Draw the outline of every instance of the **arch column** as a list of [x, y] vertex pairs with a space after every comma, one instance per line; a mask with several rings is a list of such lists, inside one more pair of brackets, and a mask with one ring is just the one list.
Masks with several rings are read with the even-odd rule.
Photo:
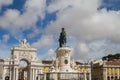
[[103, 70], [103, 80], [107, 80], [107, 74], [106, 67], [104, 67]]
[[18, 67], [16, 67], [15, 72], [16, 70], [15, 74], [16, 72], [16, 79], [14, 80], [18, 80], [19, 75], [18, 74]]
[[46, 80], [46, 67], [44, 67], [44, 80]]
[[91, 80], [91, 70], [89, 70], [89, 80]]
[[3, 75], [2, 79], [5, 80], [5, 68], [4, 66]]
[[33, 80], [33, 69], [31, 67], [30, 72], [30, 80]]
[[32, 69], [33, 73], [33, 79], [31, 80], [34, 80], [35, 76], [34, 72], [34, 68]]
[[36, 80], [36, 76], [35, 78], [36, 75], [35, 73], [36, 73], [34, 68], [31, 68], [30, 71], [30, 80]]
[[120, 78], [120, 68], [118, 68], [118, 75], [117, 76], [119, 80]]

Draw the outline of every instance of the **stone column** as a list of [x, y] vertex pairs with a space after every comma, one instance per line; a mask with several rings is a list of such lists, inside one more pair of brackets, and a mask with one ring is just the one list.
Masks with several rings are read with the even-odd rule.
[[30, 80], [33, 80], [33, 69], [31, 67], [30, 72]]
[[16, 72], [16, 68], [14, 69], [14, 73], [15, 77], [14, 75], [14, 80], [16, 80], [16, 74], [17, 76]]
[[37, 80], [37, 69], [35, 69], [35, 80]]
[[16, 80], [18, 80], [19, 75], [18, 74], [18, 66], [16, 69]]
[[46, 80], [46, 68], [44, 66], [44, 80]]
[[35, 78], [35, 67], [33, 70], [34, 75], [33, 80], [37, 80]]
[[31, 76], [30, 78], [31, 74], [30, 76], [31, 72], [31, 69], [29, 67], [29, 70], [27, 72], [27, 80], [30, 80]]
[[87, 80], [86, 75], [86, 70], [84, 73], [84, 80]]
[[117, 76], [119, 80], [120, 78], [119, 79], [120, 72], [120, 68], [118, 68], [118, 75]]
[[3, 68], [3, 71], [2, 80], [5, 80], [5, 68]]
[[15, 70], [15, 66], [13, 69], [13, 80], [15, 80], [15, 75], [16, 77]]
[[38, 74], [38, 80], [40, 80], [40, 74]]
[[36, 69], [34, 69], [34, 80], [36, 80]]
[[34, 80], [34, 69], [32, 69], [32, 80]]
[[111, 74], [109, 77], [110, 79], [111, 80]]
[[103, 69], [103, 80], [107, 80], [107, 74], [105, 66]]
[[89, 70], [89, 80], [91, 80], [91, 67]]
[[[9, 68], [9, 77], [10, 75], [9, 79], [11, 80], [11, 68]], [[3, 80], [4, 80], [4, 79], [3, 78]]]
[[33, 77], [34, 75], [33, 80], [36, 80], [36, 69], [34, 67], [33, 72]]

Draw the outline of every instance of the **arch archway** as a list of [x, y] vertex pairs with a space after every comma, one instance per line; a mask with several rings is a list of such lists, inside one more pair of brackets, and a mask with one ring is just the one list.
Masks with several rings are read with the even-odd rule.
[[29, 80], [29, 78], [27, 77], [31, 76], [29, 74], [30, 70], [29, 65], [30, 65], [29, 61], [25, 59], [21, 59], [19, 63], [18, 76], [18, 80]]
[[11, 54], [10, 65], [13, 65], [11, 66], [10, 67], [10, 71], [11, 69], [10, 74], [10, 79], [13, 80], [36, 80], [36, 77], [40, 68], [39, 65], [40, 67], [41, 62], [37, 56], [37, 49], [35, 48], [30, 47], [29, 42], [28, 44], [26, 40], [24, 40], [20, 42], [19, 46], [13, 47], [11, 50]]

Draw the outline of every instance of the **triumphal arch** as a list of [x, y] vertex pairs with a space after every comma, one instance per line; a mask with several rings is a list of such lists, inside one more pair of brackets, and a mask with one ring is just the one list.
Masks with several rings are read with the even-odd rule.
[[3, 76], [3, 80], [38, 80], [38, 74], [40, 74], [41, 70], [42, 63], [41, 62], [37, 56], [37, 50], [35, 48], [31, 48], [31, 47], [25, 38], [24, 40], [20, 42], [19, 46], [18, 46], [11, 48], [11, 54], [10, 58], [7, 59], [4, 63], [4, 67], [3, 71], [4, 69], [3, 73], [4, 72]]

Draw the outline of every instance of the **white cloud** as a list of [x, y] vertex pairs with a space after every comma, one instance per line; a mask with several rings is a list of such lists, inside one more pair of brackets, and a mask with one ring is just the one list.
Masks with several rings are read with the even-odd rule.
[[0, 0], [0, 9], [1, 11], [1, 7], [7, 5], [9, 5], [13, 3], [13, 0]]
[[[21, 13], [17, 10], [13, 9], [8, 9], [2, 17], [0, 17], [0, 26], [3, 28], [15, 33], [13, 34], [17, 33], [17, 38], [20, 30], [22, 36], [22, 31], [26, 30], [27, 29], [33, 29], [33, 33], [32, 33], [28, 35], [30, 38], [35, 38], [33, 37], [43, 31], [41, 31], [39, 32], [35, 27], [37, 26], [35, 25], [38, 19], [39, 18], [44, 19], [45, 15], [45, 12], [46, 8], [49, 13], [57, 12], [57, 16], [56, 21], [52, 21], [47, 27], [45, 30], [46, 33], [51, 35], [43, 35], [38, 41], [33, 43], [32, 46], [35, 47], [40, 48], [52, 45], [54, 43], [53, 36], [54, 35], [59, 35], [61, 26], [62, 27], [65, 27], [67, 32], [67, 36], [73, 36], [73, 37], [75, 40], [70, 41], [73, 43], [69, 43], [68, 46], [71, 45], [73, 45], [74, 51], [75, 52], [73, 55], [75, 59], [85, 59], [92, 56], [96, 56], [97, 57], [101, 55], [104, 55], [103, 50], [104, 50], [103, 47], [106, 48], [112, 45], [109, 44], [119, 44], [120, 42], [120, 25], [119, 20], [120, 22], [120, 16], [119, 11], [108, 11], [105, 9], [103, 9], [99, 11], [97, 9], [100, 5], [101, 4], [101, 0], [56, 0], [52, 0], [52, 1], [48, 7], [46, 7], [46, 0], [26, 0], [24, 7], [23, 11], [24, 10], [23, 14], [19, 14]], [[2, 0], [2, 2], [0, 2], [0, 9], [2, 5], [8, 5], [12, 3], [11, 0]], [[7, 36], [5, 39], [7, 43]], [[50, 54], [52, 51], [53, 50], [50, 50]], [[72, 41], [76, 41], [75, 43]], [[99, 51], [98, 53], [95, 51]], [[0, 41], [4, 41], [4, 38], [3, 40]]]
[[9, 35], [8, 34], [4, 34], [2, 37], [1, 41], [0, 39], [0, 44], [6, 44], [7, 43], [9, 39]]
[[19, 10], [13, 9], [7, 9], [7, 11], [5, 11], [3, 16], [0, 17], [0, 25], [1, 27], [10, 31], [14, 33], [15, 34], [19, 32], [21, 32], [28, 29], [35, 27], [36, 23], [37, 22], [39, 18], [43, 19], [45, 15], [45, 13], [46, 1], [44, 0], [26, 0], [26, 2], [24, 6], [23, 4], [24, 8], [24, 12], [21, 14]]
[[44, 32], [41, 28], [37, 28], [35, 26], [32, 30], [33, 32], [29, 34], [28, 35], [29, 38], [33, 38], [37, 35]]
[[[59, 35], [59, 34], [61, 27], [65, 27], [67, 32], [67, 35], [70, 36], [74, 36], [76, 39], [77, 40], [75, 49], [74, 51], [76, 52], [74, 56], [77, 60], [79, 58], [84, 59], [82, 58], [86, 59], [88, 57], [98, 57], [102, 55], [103, 57], [104, 53], [104, 49], [105, 47], [107, 49], [110, 45], [111, 44], [119, 44], [120, 42], [120, 22], [119, 24], [120, 18], [120, 14], [117, 13], [120, 11], [108, 11], [105, 9], [99, 10], [99, 11], [97, 10], [101, 3], [101, 0], [64, 0], [55, 0], [49, 5], [48, 10], [51, 13], [57, 11], [57, 16], [56, 21], [52, 21], [50, 25], [49, 24], [46, 30], [46, 33], [55, 35], [54, 33], [56, 33], [56, 35]], [[92, 51], [96, 49], [91, 49], [90, 46], [93, 42], [97, 45], [95, 45], [92, 46], [97, 47], [97, 48], [99, 52], [94, 51]], [[81, 41], [83, 44], [78, 45]], [[97, 46], [98, 45], [100, 45], [102, 46], [98, 46]], [[103, 48], [101, 47], [104, 46], [104, 48]], [[109, 42], [109, 44], [108, 44], [107, 42]], [[99, 41], [101, 42], [96, 42]], [[104, 40], [105, 42], [103, 42]], [[104, 44], [102, 45], [100, 44]]]
[[[47, 0], [27, 0], [26, 5], [25, 3], [25, 8], [27, 12], [30, 12], [37, 16], [42, 18], [43, 19], [45, 15], [46, 1]], [[31, 19], [32, 19], [32, 18], [31, 17]]]
[[[119, 25], [120, 17], [120, 15], [115, 13], [118, 13], [115, 11], [110, 11], [108, 12], [104, 9], [100, 11], [97, 10], [97, 7], [98, 9], [100, 3], [99, 2], [101, 1], [97, 0], [74, 0], [76, 1], [72, 1], [71, 6], [73, 7], [68, 8], [64, 7], [65, 10], [62, 10], [58, 8], [58, 10], [52, 10], [54, 11], [58, 11], [57, 16], [57, 20], [55, 22], [51, 22], [51, 25], [48, 25], [48, 28], [46, 32], [48, 32], [53, 33], [56, 29], [56, 32], [60, 32], [58, 31], [61, 27], [65, 27], [68, 33], [69, 34], [75, 36], [77, 38], [84, 40], [93, 40], [106, 38], [110, 38], [115, 40], [115, 38], [117, 38], [117, 39], [119, 38], [114, 36], [116, 36], [120, 34], [118, 30], [119, 30], [120, 23]], [[60, 5], [61, 4], [63, 3], [64, 5], [64, 1], [61, 0], [60, 1]], [[69, 4], [66, 4], [66, 6], [68, 5], [69, 7]], [[58, 3], [56, 4], [59, 4], [59, 0]], [[57, 8], [57, 6], [55, 3], [54, 6], [55, 4]], [[114, 38], [112, 37], [116, 37]], [[62, 1], [62, 3], [61, 2]]]
[[7, 35], [3, 35], [3, 41], [4, 43], [8, 42], [9, 38], [9, 35], [5, 34]]
[[74, 50], [72, 54], [72, 57], [77, 60], [86, 60], [90, 58], [89, 52], [90, 54], [89, 47], [86, 43], [82, 42], [78, 42], [78, 43], [74, 48]]
[[4, 59], [5, 58], [9, 57], [10, 53], [10, 46], [6, 44], [8, 44], [8, 41], [10, 37], [8, 34], [4, 34], [2, 37], [2, 39], [0, 41], [0, 46], [1, 44], [0, 49], [0, 58]]
[[40, 54], [40, 59], [43, 60], [55, 60], [56, 59], [56, 55], [55, 50], [52, 49], [52, 48], [48, 48], [50, 49], [46, 50], [46, 53], [45, 53], [41, 55]]
[[53, 49], [49, 49], [47, 53], [46, 52], [46, 57], [48, 60], [52, 60], [56, 58], [56, 54], [54, 50]]
[[56, 53], [55, 52], [53, 49], [49, 49], [47, 53], [48, 55], [52, 55]]
[[88, 47], [85, 43], [82, 43], [78, 45], [79, 48], [81, 52], [89, 52], [89, 48]]
[[43, 35], [38, 41], [33, 43], [32, 46], [38, 48], [40, 48], [50, 46], [52, 45], [54, 41], [53, 36], [49, 35]]

